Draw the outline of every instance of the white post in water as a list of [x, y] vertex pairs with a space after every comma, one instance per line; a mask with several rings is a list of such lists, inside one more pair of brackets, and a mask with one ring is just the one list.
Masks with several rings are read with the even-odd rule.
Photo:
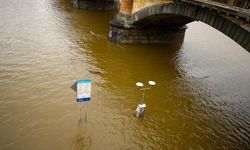
[[152, 86], [156, 85], [156, 82], [152, 81], [149, 81], [148, 83], [150, 86], [151, 87], [147, 87], [143, 88], [144, 84], [140, 82], [137, 82], [136, 85], [139, 89], [140, 90], [144, 91], [143, 92], [142, 96], [141, 103], [137, 105], [137, 107], [135, 111], [135, 116], [138, 117], [143, 117], [146, 106], [146, 104], [144, 102], [146, 90], [150, 90]]

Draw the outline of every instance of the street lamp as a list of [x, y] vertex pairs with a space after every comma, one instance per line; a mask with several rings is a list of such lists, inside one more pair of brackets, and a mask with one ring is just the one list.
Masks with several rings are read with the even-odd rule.
[[146, 106], [145, 102], [144, 104], [145, 94], [146, 90], [150, 90], [152, 87], [152, 86], [156, 85], [156, 82], [154, 81], [148, 81], [149, 87], [143, 87], [144, 85], [143, 83], [139, 82], [136, 83], [136, 86], [140, 89], [138, 90], [142, 90], [143, 91], [142, 100], [141, 98], [141, 103], [137, 105], [137, 107], [135, 111], [135, 116], [138, 117], [143, 117]]

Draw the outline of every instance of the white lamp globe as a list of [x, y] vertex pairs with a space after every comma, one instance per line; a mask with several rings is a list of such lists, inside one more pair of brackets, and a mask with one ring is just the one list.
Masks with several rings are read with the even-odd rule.
[[152, 86], [156, 85], [156, 82], [154, 81], [149, 81], [148, 84]]
[[141, 87], [143, 87], [143, 83], [139, 82], [138, 83], [137, 81], [136, 86]]

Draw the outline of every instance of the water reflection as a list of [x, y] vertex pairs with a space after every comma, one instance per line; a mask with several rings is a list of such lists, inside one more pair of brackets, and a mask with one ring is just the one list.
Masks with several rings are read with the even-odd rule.
[[80, 128], [79, 131], [73, 139], [72, 148], [74, 150], [88, 150], [92, 149], [92, 141], [91, 137], [86, 134], [87, 130], [87, 128], [83, 129]]

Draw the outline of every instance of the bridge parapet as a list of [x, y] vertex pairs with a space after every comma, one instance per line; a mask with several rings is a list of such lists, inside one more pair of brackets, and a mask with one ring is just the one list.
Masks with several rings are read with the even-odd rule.
[[[234, 17], [238, 19], [243, 19], [248, 22], [250, 22], [250, 10], [248, 9], [238, 7], [235, 5], [231, 5], [235, 3], [229, 4], [233, 1], [234, 1], [236, 4], [239, 0], [178, 0], [178, 1], [203, 7], [208, 9], [211, 10], [217, 11], [217, 13], [221, 13], [226, 15], [229, 16], [229, 15]], [[241, 0], [241, 1], [245, 1], [243, 0]], [[248, 2], [249, 4], [250, 2], [250, 1]], [[247, 1], [249, 0], [246, 0]]]
[[222, 3], [226, 4], [230, 6], [233, 6], [245, 9], [250, 9], [250, 1], [248, 0], [211, 0], [209, 1], [219, 2], [217, 3]]

